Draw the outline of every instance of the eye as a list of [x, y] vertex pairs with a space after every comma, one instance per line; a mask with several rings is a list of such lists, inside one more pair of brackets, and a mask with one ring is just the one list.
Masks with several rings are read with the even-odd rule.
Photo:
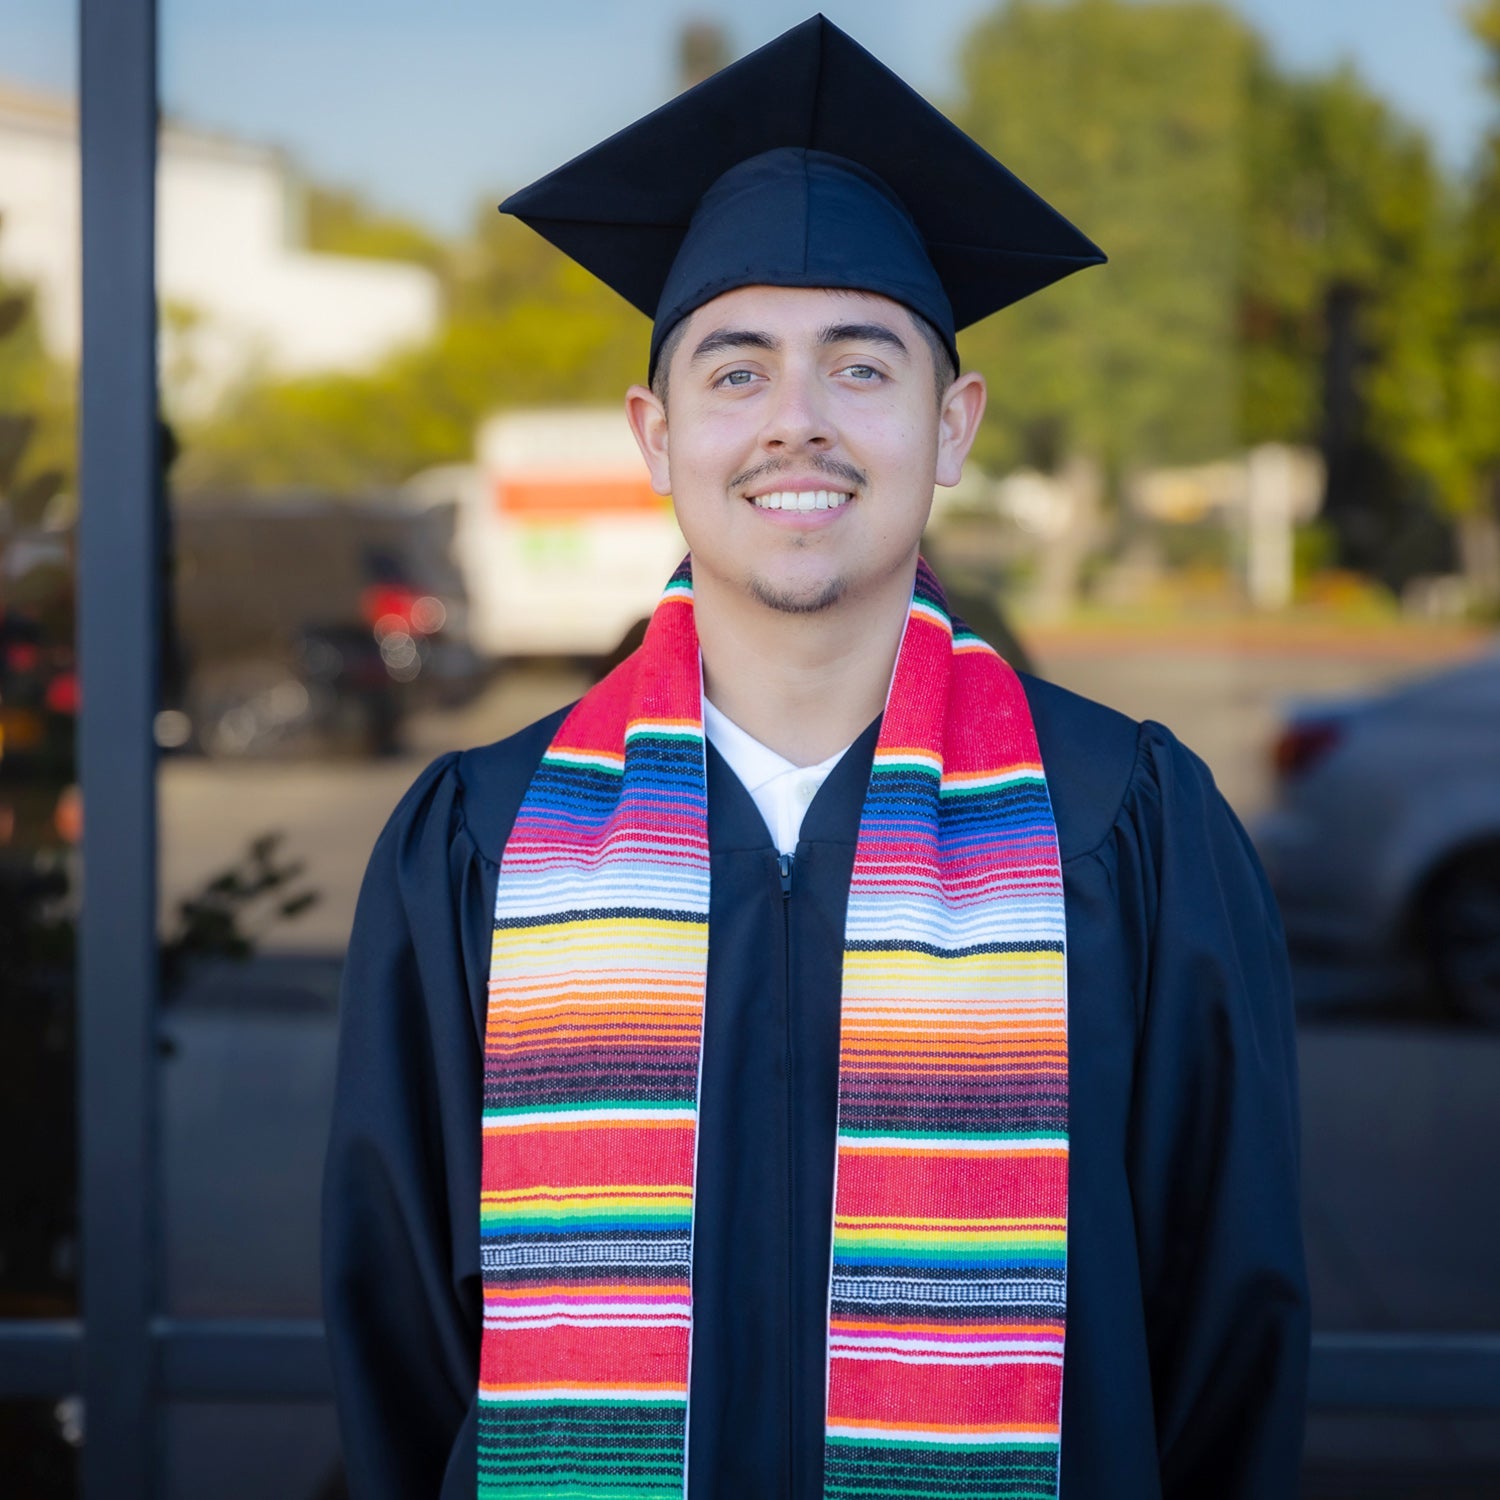
[[856, 363], [844, 367], [840, 373], [848, 375], [860, 382], [874, 382], [884, 378], [882, 372], [870, 365]]
[[744, 369], [735, 369], [727, 372], [714, 383], [721, 386], [743, 387], [748, 385], [755, 378], [754, 372]]

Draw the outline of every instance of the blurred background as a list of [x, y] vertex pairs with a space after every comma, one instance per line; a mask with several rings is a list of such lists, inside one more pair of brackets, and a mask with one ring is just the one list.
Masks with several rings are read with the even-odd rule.
[[[1204, 757], [1258, 845], [1282, 904], [1294, 961], [1301, 1037], [1306, 1230], [1319, 1335], [1500, 1334], [1500, 133], [1500, 0], [860, 0], [826, 9], [1107, 248], [1112, 262], [969, 330], [959, 348], [991, 385], [984, 431], [962, 487], [939, 493], [927, 548], [967, 616], [1018, 664], [1137, 716], [1163, 720]], [[477, 3], [162, 0], [157, 244], [162, 468], [156, 525], [167, 603], [159, 647], [162, 983], [159, 1068], [162, 1309], [186, 1317], [316, 1318], [317, 1189], [331, 1089], [339, 971], [360, 876], [373, 839], [404, 787], [435, 753], [503, 736], [575, 696], [630, 643], [682, 547], [667, 503], [652, 495], [619, 409], [645, 364], [646, 320], [494, 205], [499, 197], [806, 16], [789, 2], [563, 0], [528, 11]], [[0, 1], [0, 1318], [58, 1318], [77, 1312], [73, 953], [81, 808], [74, 769], [75, 409], [80, 335], [77, 32], [71, 7], [52, 0]], [[1500, 1497], [1500, 1399], [1477, 1390], [1437, 1411], [1312, 1410], [1304, 1495]], [[337, 1438], [328, 1402], [173, 1400], [163, 1426], [164, 1494], [327, 1499], [340, 1493]], [[0, 1400], [0, 1491], [16, 1496], [72, 1496], [85, 1413], [69, 1400]]]

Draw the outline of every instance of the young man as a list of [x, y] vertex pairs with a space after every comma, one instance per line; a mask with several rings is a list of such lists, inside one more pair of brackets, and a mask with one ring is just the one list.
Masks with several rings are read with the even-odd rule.
[[402, 801], [373, 853], [350, 948], [326, 1205], [326, 1313], [354, 1496], [683, 1496], [1265, 1497], [1295, 1493], [1308, 1329], [1299, 1231], [1293, 1026], [1279, 925], [1254, 855], [1203, 766], [1166, 732], [1017, 674], [953, 620], [916, 551], [935, 485], [956, 483], [984, 409], [983, 379], [958, 372], [953, 329], [1101, 257], [1094, 247], [839, 31], [815, 18], [506, 204], [654, 315], [650, 384], [627, 393], [627, 413], [658, 492], [671, 494], [690, 549], [637, 653], [581, 702], [498, 744], [441, 758]]

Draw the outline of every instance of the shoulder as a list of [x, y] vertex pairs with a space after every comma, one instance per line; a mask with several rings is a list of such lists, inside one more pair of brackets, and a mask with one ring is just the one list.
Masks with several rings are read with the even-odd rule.
[[1168, 728], [1155, 720], [1138, 721], [1085, 697], [1023, 673], [1018, 675], [1027, 694], [1057, 826], [1060, 850], [1063, 861], [1091, 854], [1119, 831], [1156, 848], [1188, 831], [1225, 833], [1246, 852], [1250, 847], [1248, 838], [1220, 792], [1209, 767]]
[[1108, 836], [1122, 812], [1142, 763], [1143, 741], [1161, 726], [1142, 724], [1113, 709], [1026, 673], [1018, 673], [1030, 708], [1057, 827], [1061, 856], [1065, 860], [1089, 853]]
[[501, 740], [475, 748], [445, 752], [427, 765], [406, 790], [387, 821], [375, 848], [388, 847], [398, 856], [416, 846], [426, 849], [445, 842], [456, 851], [468, 847], [493, 863], [497, 863], [534, 772], [569, 708], [565, 707]]
[[503, 739], [454, 754], [451, 758], [464, 824], [478, 849], [497, 862], [537, 767], [572, 705], [568, 705]]

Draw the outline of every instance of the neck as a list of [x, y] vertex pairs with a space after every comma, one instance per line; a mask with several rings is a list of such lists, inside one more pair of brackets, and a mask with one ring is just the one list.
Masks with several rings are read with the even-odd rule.
[[798, 765], [813, 765], [848, 746], [883, 710], [906, 620], [915, 571], [915, 557], [909, 566], [872, 588], [829, 609], [809, 614], [790, 614], [774, 610], [735, 587], [710, 578], [694, 581], [695, 620], [703, 661], [705, 693], [715, 706], [753, 737]]

